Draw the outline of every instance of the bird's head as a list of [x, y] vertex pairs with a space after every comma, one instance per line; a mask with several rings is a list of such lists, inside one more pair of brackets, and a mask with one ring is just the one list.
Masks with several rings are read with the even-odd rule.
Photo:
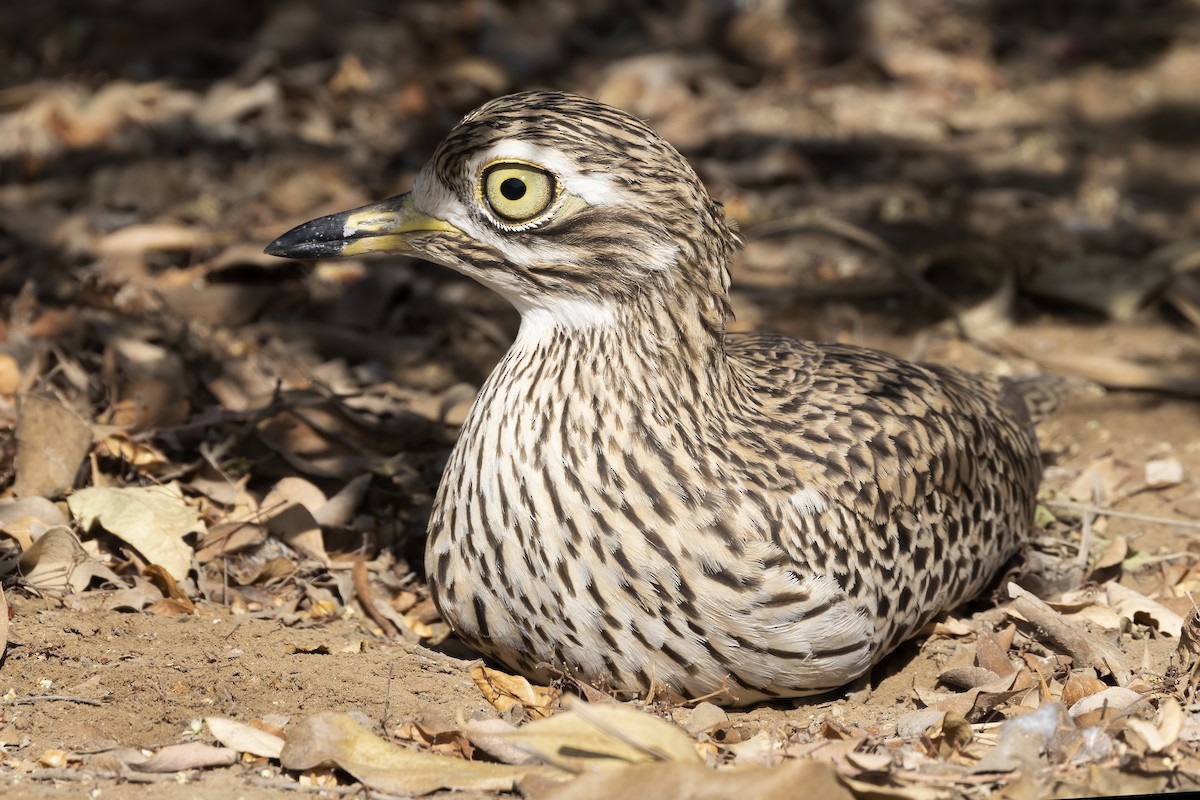
[[722, 327], [728, 313], [728, 260], [737, 238], [685, 158], [637, 118], [595, 101], [561, 92], [522, 92], [495, 99], [466, 116], [444, 139], [407, 194], [302, 224], [267, 246], [268, 254], [297, 258], [326, 258], [379, 252], [408, 254], [453, 268], [496, 290], [524, 314], [535, 311], [561, 327], [582, 327], [602, 319], [617, 319], [616, 309], [647, 303], [680, 304], [696, 309], [708, 326]]

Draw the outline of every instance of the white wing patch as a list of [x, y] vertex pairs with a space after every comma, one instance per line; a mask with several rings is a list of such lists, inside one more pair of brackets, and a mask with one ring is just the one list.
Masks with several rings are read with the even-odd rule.
[[803, 488], [789, 496], [789, 502], [796, 511], [804, 515], [818, 515], [824, 513], [828, 507], [827, 499], [818, 491], [812, 488]]

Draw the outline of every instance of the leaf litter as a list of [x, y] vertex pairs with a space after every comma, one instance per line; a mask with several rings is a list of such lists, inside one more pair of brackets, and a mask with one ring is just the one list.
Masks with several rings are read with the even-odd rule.
[[[374, 791], [515, 790], [532, 797], [592, 797], [634, 792], [696, 796], [791, 796], [799, 786], [834, 797], [1033, 797], [1193, 788], [1200, 777], [1200, 615], [1191, 599], [1200, 586], [1194, 409], [1180, 401], [1116, 392], [1046, 425], [1047, 475], [1035, 553], [1039, 581], [1004, 583], [994, 608], [937, 620], [921, 643], [879, 667], [870, 700], [821, 699], [750, 710], [614, 702], [598, 687], [544, 686], [425, 648], [467, 657], [434, 607], [420, 569], [423, 526], [449, 447], [479, 384], [516, 330], [514, 314], [482, 289], [409, 263], [282, 264], [261, 254], [261, 244], [294, 222], [403, 189], [454, 117], [499, 91], [550, 82], [625, 105], [680, 145], [749, 236], [736, 268], [738, 325], [877, 345], [993, 373], [1050, 370], [1181, 397], [1197, 397], [1197, 216], [1174, 203], [1143, 203], [1195, 163], [1160, 130], [1174, 108], [1193, 111], [1197, 45], [1187, 28], [1150, 9], [1136, 26], [1081, 27], [1062, 42], [1017, 16], [1003, 21], [866, 4], [871, 70], [830, 70], [826, 60], [848, 46], [807, 12], [749, 3], [719, 19], [702, 3], [677, 18], [600, 3], [597, 20], [619, 15], [637, 47], [567, 34], [584, 13], [522, 1], [495, 15], [422, 2], [326, 27], [315, 3], [172, 26], [134, 13], [138, 41], [193, 55], [192, 27], [247, 32], [238, 54], [217, 45], [175, 67], [210, 73], [166, 82], [151, 50], [130, 69], [99, 18], [66, 35], [50, 17], [32, 20], [46, 48], [10, 61], [1, 103], [0, 250], [0, 412], [11, 437], [0, 442], [0, 644], [1, 779], [70, 780], [162, 770], [211, 787], [244, 762], [279, 784], [334, 787], [351, 777]], [[1128, 63], [1063, 67], [1094, 52], [1124, 52]], [[279, 701], [295, 721], [268, 721]]]

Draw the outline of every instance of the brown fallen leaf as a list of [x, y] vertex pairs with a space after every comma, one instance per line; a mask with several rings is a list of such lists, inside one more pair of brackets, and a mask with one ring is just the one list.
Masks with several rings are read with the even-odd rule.
[[191, 566], [193, 550], [182, 538], [193, 533], [203, 536], [206, 531], [204, 523], [197, 512], [187, 504], [177, 484], [167, 484], [159, 486], [118, 488], [93, 487], [77, 491], [68, 498], [68, 506], [85, 531], [97, 525], [137, 549], [148, 562], [159, 565], [176, 580], [185, 579]]
[[346, 714], [326, 712], [301, 720], [291, 727], [280, 755], [280, 762], [286, 769], [307, 770], [324, 765], [334, 765], [346, 771], [372, 790], [391, 794], [418, 795], [442, 789], [465, 791], [512, 791], [520, 780], [533, 774], [548, 780], [568, 780], [573, 776], [556, 768], [538, 765], [517, 766], [502, 764], [469, 762], [458, 758], [414, 752], [392, 744], [369, 732]]
[[196, 547], [195, 556], [198, 563], [206, 564], [218, 558], [226, 557], [262, 544], [267, 538], [268, 534], [264, 527], [252, 521], [229, 521], [215, 524], [209, 528], [207, 534], [201, 538]]
[[546, 718], [554, 712], [555, 702], [561, 693], [558, 689], [533, 685], [523, 677], [506, 673], [478, 664], [471, 668], [471, 678], [489, 703], [499, 711], [503, 713], [516, 706], [521, 706], [532, 719]]
[[795, 798], [820, 798], [824, 800], [852, 800], [855, 796], [840, 779], [834, 766], [826, 761], [792, 760], [774, 767], [742, 767], [725, 770], [715, 770], [698, 763], [669, 763], [629, 765], [620, 768], [587, 774], [567, 783], [549, 784], [527, 779], [521, 782], [522, 794], [531, 800], [594, 800], [598, 798], [672, 798], [676, 800], [725, 800], [742, 797], [758, 800], [791, 800]]
[[206, 717], [205, 722], [213, 736], [224, 746], [233, 750], [267, 758], [279, 758], [285, 742], [284, 738], [244, 723], [220, 717]]
[[312, 509], [312, 513], [315, 520], [320, 526], [344, 526], [350, 523], [372, 480], [372, 475], [368, 473], [359, 476], [349, 481], [331, 498], [326, 502]]
[[954, 714], [973, 722], [978, 721], [1003, 703], [1027, 691], [1035, 685], [1031, 674], [1026, 670], [1020, 670], [1008, 676], [999, 678], [990, 683], [977, 686], [960, 693], [939, 692], [918, 687], [914, 690], [919, 700], [928, 707]]
[[1122, 617], [1136, 624], [1144, 624], [1153, 628], [1166, 635], [1176, 638], [1181, 637], [1184, 621], [1183, 617], [1159, 603], [1146, 597], [1135, 590], [1114, 581], [1105, 585], [1109, 605]]
[[679, 726], [645, 712], [617, 703], [591, 704], [568, 695], [563, 701], [568, 711], [543, 719], [535, 720], [509, 733], [497, 734], [497, 738], [539, 756], [543, 761], [571, 772], [578, 772], [649, 761], [701, 762], [693, 741]]
[[1069, 676], [1063, 687], [1061, 699], [1068, 709], [1084, 698], [1096, 694], [1110, 687], [1094, 676], [1082, 672], [1074, 671]]
[[48, 530], [34, 542], [32, 546], [21, 555], [18, 564], [25, 579], [28, 583], [42, 591], [65, 594], [82, 592], [94, 576], [99, 575], [120, 585], [123, 581], [106, 567], [93, 559], [86, 551], [73, 532], [65, 526], [57, 526]]
[[192, 769], [221, 766], [228, 766], [238, 762], [238, 751], [226, 748], [216, 747], [199, 742], [190, 742], [182, 744], [170, 745], [161, 748], [145, 761], [131, 765], [133, 769], [144, 772], [162, 773], [177, 772]]
[[1142, 695], [1123, 687], [1106, 687], [1100, 691], [1083, 697], [1070, 707], [1069, 714], [1081, 726], [1097, 725], [1122, 715], [1126, 709], [1142, 700]]
[[310, 482], [298, 477], [285, 477], [278, 481], [263, 500], [261, 507], [263, 511], [267, 532], [327, 566], [331, 563], [325, 548], [320, 525], [314, 516], [313, 511], [322, 507], [327, 501], [322, 491]]
[[1186, 719], [1184, 710], [1175, 698], [1168, 696], [1161, 701], [1157, 723], [1133, 717], [1125, 719], [1125, 729], [1140, 738], [1145, 745], [1145, 753], [1164, 753], [1180, 739]]
[[168, 459], [157, 449], [145, 442], [135, 442], [125, 432], [114, 432], [104, 437], [97, 446], [98, 455], [115, 458], [133, 467], [143, 474], [156, 474], [163, 471], [169, 464]]
[[1012, 674], [1016, 669], [1008, 656], [1008, 647], [1002, 645], [998, 637], [990, 631], [982, 631], [977, 638], [976, 644], [975, 665], [987, 669], [1001, 677]]
[[14, 467], [15, 479], [12, 489], [14, 496], [56, 498], [72, 488], [77, 474], [91, 446], [91, 427], [76, 414], [52, 397], [27, 393], [19, 399], [15, 434], [16, 454]]
[[518, 744], [509, 740], [508, 736], [517, 732], [517, 727], [501, 718], [493, 719], [476, 719], [468, 720], [463, 729], [463, 733], [472, 745], [498, 761], [508, 764], [519, 765], [538, 762], [538, 757]]

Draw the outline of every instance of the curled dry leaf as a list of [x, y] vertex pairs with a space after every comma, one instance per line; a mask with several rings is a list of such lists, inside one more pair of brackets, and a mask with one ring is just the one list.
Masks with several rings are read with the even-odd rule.
[[108, 569], [90, 557], [72, 531], [65, 526], [57, 526], [48, 530], [34, 542], [32, 546], [21, 555], [18, 563], [25, 581], [42, 591], [58, 593], [79, 593], [85, 589], [95, 575], [100, 575], [120, 585], [120, 579]]
[[973, 667], [961, 667], [945, 670], [939, 676], [939, 681], [946, 686], [962, 690], [968, 690], [987, 685], [1001, 679], [998, 674], [988, 669], [978, 666]]
[[207, 717], [205, 721], [211, 733], [222, 745], [235, 751], [249, 753], [255, 756], [267, 758], [279, 758], [285, 740], [281, 737], [244, 723], [220, 717]]
[[647, 713], [616, 703], [590, 704], [567, 696], [567, 711], [548, 718], [533, 721], [509, 733], [496, 734], [500, 739], [537, 755], [545, 761], [570, 772], [590, 771], [622, 764], [656, 761], [701, 762], [692, 740], [683, 730], [673, 724]]
[[561, 693], [558, 689], [532, 685], [523, 677], [509, 674], [480, 665], [474, 665], [471, 670], [471, 678], [484, 696], [501, 714], [516, 706], [522, 706], [532, 719], [549, 717], [553, 712], [555, 702]]
[[1108, 602], [1122, 617], [1136, 624], [1144, 624], [1154, 628], [1164, 634], [1177, 638], [1181, 636], [1184, 623], [1183, 617], [1159, 603], [1124, 585], [1114, 582], [1105, 585]]
[[502, 719], [495, 719], [473, 719], [468, 721], [464, 727], [463, 733], [473, 746], [485, 752], [493, 758], [503, 763], [518, 765], [538, 762], [537, 756], [507, 738], [518, 731], [517, 727]]
[[517, 766], [502, 764], [468, 762], [458, 758], [414, 752], [392, 744], [369, 732], [346, 714], [327, 712], [299, 721], [290, 731], [280, 755], [280, 763], [287, 769], [306, 770], [325, 765], [337, 765], [374, 791], [406, 795], [419, 795], [442, 789], [484, 791], [512, 791], [518, 781], [533, 774], [548, 780], [569, 780], [571, 775], [553, 767], [534, 765]]
[[1008, 656], [1008, 647], [1002, 644], [999, 638], [989, 631], [984, 631], [977, 636], [975, 662], [976, 666], [989, 670], [998, 676], [1003, 677], [1011, 674], [1016, 670]]
[[367, 473], [359, 476], [346, 483], [341, 490], [326, 502], [312, 509], [313, 517], [318, 524], [324, 526], [344, 526], [350, 523], [370, 484], [373, 475]]
[[1032, 688], [1035, 682], [1030, 672], [1023, 669], [985, 684], [979, 685], [960, 693], [940, 692], [917, 687], [915, 691], [919, 700], [928, 707], [952, 713], [971, 721], [978, 721], [1003, 703]]
[[99, 455], [115, 458], [133, 467], [143, 474], [155, 474], [163, 471], [169, 464], [168, 459], [157, 449], [145, 442], [135, 442], [125, 433], [117, 432], [108, 435], [100, 441], [97, 450]]
[[91, 428], [85, 421], [54, 398], [35, 394], [27, 394], [20, 398], [15, 434], [16, 450], [14, 469], [16, 478], [11, 491], [18, 497], [57, 497], [72, 488], [77, 473], [91, 446]]
[[97, 525], [136, 548], [148, 562], [159, 565], [177, 581], [187, 577], [193, 554], [192, 548], [182, 538], [193, 533], [204, 535], [205, 525], [195, 510], [186, 504], [179, 488], [174, 483], [161, 486], [120, 488], [94, 487], [76, 492], [68, 498], [68, 506], [85, 531]]
[[1109, 688], [1105, 683], [1092, 675], [1074, 671], [1068, 678], [1062, 689], [1062, 701], [1069, 709], [1083, 698], [1096, 694]]
[[1126, 730], [1132, 732], [1145, 743], [1146, 753], [1164, 753], [1178, 741], [1186, 720], [1184, 710], [1175, 698], [1168, 696], [1163, 699], [1159, 709], [1158, 722], [1154, 723], [1134, 717], [1128, 718], [1125, 722]]
[[177, 772], [192, 769], [232, 765], [238, 762], [238, 752], [232, 749], [216, 747], [199, 742], [190, 742], [182, 744], [169, 745], [160, 749], [147, 760], [131, 766], [138, 771], [160, 773]]
[[1078, 721], [1080, 725], [1094, 725], [1116, 717], [1131, 705], [1141, 700], [1142, 696], [1135, 691], [1122, 687], [1107, 687], [1100, 691], [1083, 697], [1069, 708], [1070, 716]]

